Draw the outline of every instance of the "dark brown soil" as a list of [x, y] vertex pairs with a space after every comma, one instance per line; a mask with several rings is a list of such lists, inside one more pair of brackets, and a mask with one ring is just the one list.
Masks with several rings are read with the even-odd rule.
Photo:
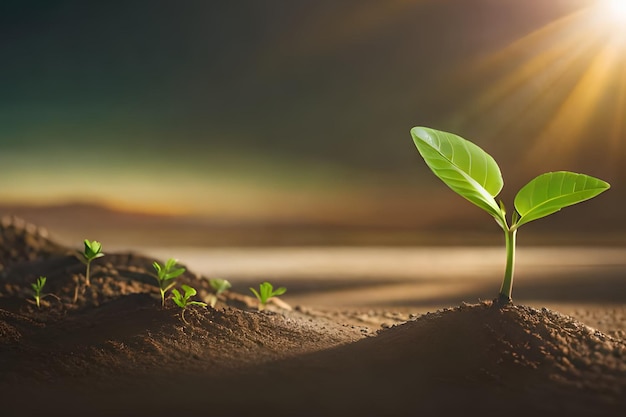
[[[518, 305], [499, 306], [486, 302], [444, 309], [402, 321], [388, 328], [359, 326], [351, 313], [328, 314], [301, 306], [294, 308], [278, 303], [265, 312], [258, 312], [252, 298], [234, 293], [223, 295], [215, 308], [190, 307], [185, 314], [188, 324], [182, 322], [180, 311], [169, 299], [162, 310], [155, 279], [151, 275], [153, 259], [131, 253], [109, 254], [93, 262], [91, 287], [83, 288], [84, 267], [73, 250], [50, 241], [41, 230], [12, 219], [3, 221], [0, 230], [0, 395], [3, 416], [57, 415], [74, 416], [134, 415], [139, 416], [182, 415], [373, 416], [453, 415], [461, 412], [512, 415], [626, 415], [626, 344], [622, 329], [607, 334], [557, 312]], [[61, 298], [46, 297], [40, 310], [32, 302], [31, 284], [40, 274], [49, 277], [45, 290]], [[187, 271], [178, 281], [197, 287], [199, 301], [212, 293], [206, 279]], [[77, 281], [80, 289], [77, 303], [72, 302]], [[400, 317], [387, 310], [385, 318]]]

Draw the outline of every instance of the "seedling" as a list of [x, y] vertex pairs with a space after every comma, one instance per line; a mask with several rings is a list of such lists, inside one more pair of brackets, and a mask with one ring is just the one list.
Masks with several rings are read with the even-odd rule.
[[231, 288], [231, 284], [228, 280], [217, 278], [213, 278], [209, 280], [210, 286], [215, 290], [215, 294], [209, 294], [209, 303], [211, 307], [215, 307], [218, 297], [221, 293]]
[[165, 299], [165, 293], [175, 285], [175, 282], [173, 280], [185, 272], [185, 268], [175, 268], [177, 263], [177, 259], [169, 258], [166, 263], [162, 266], [157, 262], [153, 262], [153, 266], [156, 271], [157, 275], [154, 275], [157, 280], [159, 284], [159, 288], [161, 296], [162, 307], [164, 307]]
[[260, 311], [264, 310], [266, 305], [270, 298], [284, 294], [286, 291], [286, 287], [280, 287], [274, 290], [272, 284], [268, 282], [263, 282], [259, 287], [258, 293], [254, 288], [249, 288], [254, 294], [259, 301], [258, 310]]
[[83, 261], [86, 265], [85, 286], [90, 286], [90, 265], [93, 260], [100, 257], [104, 257], [104, 253], [101, 252], [102, 246], [100, 242], [96, 241], [90, 241], [85, 238], [84, 243]]
[[565, 171], [551, 172], [540, 175], [521, 188], [514, 199], [514, 210], [511, 217], [511, 226], [508, 225], [504, 204], [495, 200], [503, 186], [503, 179], [499, 167], [493, 158], [479, 147], [471, 142], [453, 134], [423, 127], [413, 127], [411, 134], [418, 151], [435, 175], [454, 191], [490, 214], [505, 233], [506, 265], [504, 277], [497, 300], [499, 304], [511, 304], [511, 297], [515, 258], [516, 234], [519, 227], [531, 221], [550, 215], [564, 208], [592, 198], [610, 188], [609, 184], [599, 179], [587, 175]]
[[196, 301], [190, 301], [191, 297], [196, 295], [197, 293], [196, 289], [187, 285], [183, 284], [181, 287], [185, 294], [181, 294], [177, 289], [172, 289], [172, 300], [182, 309], [181, 314], [181, 318], [184, 322], [188, 324], [184, 316], [187, 307], [191, 305], [197, 305], [205, 307], [208, 305], [204, 302]]
[[41, 275], [36, 281], [36, 282], [31, 284], [33, 289], [34, 293], [33, 297], [38, 308], [42, 307], [41, 306], [41, 300], [47, 296], [51, 296], [59, 300], [57, 296], [53, 294], [44, 294], [43, 289], [46, 283], [47, 278]]

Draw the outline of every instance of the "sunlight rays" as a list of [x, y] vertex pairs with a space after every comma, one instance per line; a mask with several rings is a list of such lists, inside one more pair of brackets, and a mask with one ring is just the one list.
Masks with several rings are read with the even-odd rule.
[[509, 144], [514, 149], [523, 149], [522, 161], [528, 168], [559, 156], [558, 160], [565, 163], [587, 158], [586, 150], [600, 146], [614, 168], [624, 153], [624, 135], [626, 128], [626, 2], [599, 0], [596, 4], [556, 20], [470, 65], [468, 71], [456, 83], [475, 83], [484, 80], [482, 89], [453, 116], [456, 130], [465, 130], [487, 115], [492, 116], [480, 126], [490, 141], [506, 140], [507, 132], [519, 132], [525, 139], [523, 144]]

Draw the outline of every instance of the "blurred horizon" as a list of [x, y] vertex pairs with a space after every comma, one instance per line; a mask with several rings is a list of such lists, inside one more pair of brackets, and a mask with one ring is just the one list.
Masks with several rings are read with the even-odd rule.
[[[481, 235], [474, 240], [456, 236], [459, 242], [501, 239], [489, 216], [454, 194], [429, 171], [412, 143], [409, 130], [418, 125], [453, 132], [481, 146], [498, 161], [506, 183], [500, 197], [509, 208], [519, 187], [543, 172], [567, 170], [596, 176], [612, 184], [608, 193], [527, 227], [529, 235], [545, 236], [548, 242], [577, 241], [625, 243], [626, 227], [622, 211], [626, 194], [626, 17], [615, 0], [408, 0], [284, 1], [186, 2], [150, 1], [106, 2], [10, 0], [0, 4], [0, 179], [0, 215], [15, 214], [73, 237], [72, 227], [138, 235], [161, 224], [190, 225], [185, 238], [217, 244], [219, 239], [192, 238], [193, 232], [242, 229], [223, 238], [231, 244], [253, 242], [244, 229], [289, 243], [299, 231], [308, 236], [299, 242], [403, 243], [437, 241], [436, 235]], [[98, 227], [97, 206], [120, 211]], [[133, 212], [155, 220], [139, 224], [123, 215]], [[78, 223], [76, 205], [93, 208]]]

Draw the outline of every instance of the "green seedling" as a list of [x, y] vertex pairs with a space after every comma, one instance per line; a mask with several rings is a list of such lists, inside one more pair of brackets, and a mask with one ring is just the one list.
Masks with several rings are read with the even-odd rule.
[[173, 280], [185, 272], [185, 268], [176, 268], [177, 260], [170, 257], [162, 267], [157, 261], [153, 262], [153, 266], [156, 271], [156, 275], [154, 275], [158, 282], [161, 298], [162, 307], [164, 307], [165, 301], [165, 295], [168, 290], [172, 288], [176, 284]]
[[41, 306], [41, 300], [46, 297], [51, 296], [59, 300], [57, 296], [53, 294], [44, 294], [43, 289], [46, 283], [47, 278], [41, 275], [36, 281], [36, 282], [31, 284], [32, 290], [33, 288], [34, 293], [33, 297], [38, 308], [42, 307]]
[[514, 199], [514, 209], [511, 218], [511, 226], [507, 223], [505, 207], [502, 202], [496, 203], [495, 198], [503, 188], [503, 180], [499, 167], [493, 158], [479, 147], [471, 142], [453, 134], [423, 127], [414, 127], [411, 131], [412, 138], [419, 152], [434, 174], [455, 192], [489, 213], [505, 233], [506, 265], [504, 277], [497, 300], [498, 304], [509, 304], [511, 300], [515, 258], [516, 234], [520, 226], [554, 213], [565, 207], [590, 199], [611, 188], [607, 182], [587, 175], [565, 171], [551, 172], [540, 175], [521, 188]]
[[211, 287], [215, 290], [215, 294], [209, 294], [209, 305], [214, 308], [218, 298], [221, 293], [231, 288], [231, 284], [228, 280], [217, 278], [213, 278], [208, 280]]
[[264, 310], [267, 303], [272, 297], [281, 295], [286, 292], [286, 287], [280, 287], [274, 290], [272, 284], [268, 282], [263, 282], [259, 287], [258, 293], [254, 288], [250, 288], [250, 289], [259, 301], [258, 310], [260, 311]]
[[90, 265], [93, 260], [104, 256], [104, 253], [101, 252], [102, 246], [100, 242], [96, 241], [90, 241], [85, 238], [84, 243], [83, 261], [86, 265], [85, 286], [90, 286]]
[[181, 314], [181, 318], [184, 322], [188, 324], [184, 316], [184, 314], [188, 306], [193, 305], [197, 305], [205, 307], [208, 305], [204, 302], [196, 301], [192, 301], [189, 299], [197, 294], [196, 289], [187, 285], [183, 284], [181, 288], [185, 292], [182, 294], [176, 289], [172, 289], [172, 299], [176, 305], [177, 305], [182, 309]]

